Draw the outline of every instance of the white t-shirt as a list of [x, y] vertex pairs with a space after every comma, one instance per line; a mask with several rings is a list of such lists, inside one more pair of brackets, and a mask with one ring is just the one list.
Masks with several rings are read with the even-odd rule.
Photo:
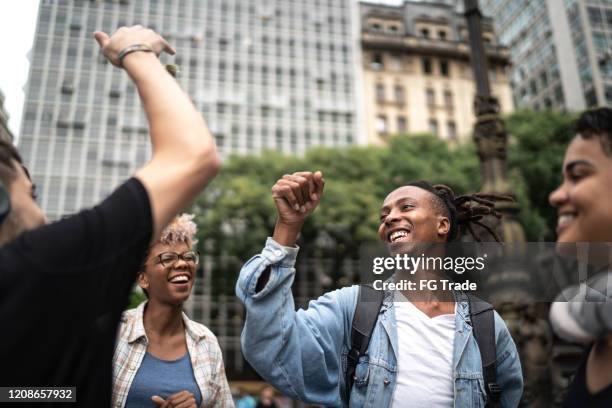
[[398, 344], [398, 368], [395, 388], [392, 401], [392, 407], [416, 407], [452, 407], [454, 399], [453, 358], [453, 346], [455, 331], [455, 314], [447, 314], [430, 318], [410, 302], [405, 300], [394, 303], [397, 326]]

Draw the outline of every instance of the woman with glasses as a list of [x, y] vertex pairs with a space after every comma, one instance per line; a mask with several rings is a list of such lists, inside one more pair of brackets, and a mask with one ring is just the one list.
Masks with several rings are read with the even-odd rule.
[[136, 308], [125, 312], [121, 321], [113, 363], [114, 382], [112, 399], [113, 407], [171, 407], [180, 408], [207, 407], [233, 407], [232, 397], [226, 378], [220, 349], [214, 334], [204, 326], [189, 319], [183, 312], [183, 304], [188, 298], [193, 288], [199, 256], [194, 249], [196, 228], [192, 215], [183, 214], [175, 219], [162, 233], [159, 240], [151, 245], [148, 255], [136, 280], [148, 299]]

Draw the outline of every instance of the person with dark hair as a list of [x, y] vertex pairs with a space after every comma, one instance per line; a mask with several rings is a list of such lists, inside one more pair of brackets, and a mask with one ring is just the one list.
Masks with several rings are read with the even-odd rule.
[[[599, 108], [582, 113], [575, 126], [576, 135], [567, 148], [563, 166], [563, 182], [549, 197], [551, 205], [558, 208], [557, 243], [557, 252], [564, 257], [576, 257], [585, 262], [597, 273], [585, 282], [565, 289], [551, 307], [550, 315], [551, 323], [556, 333], [567, 341], [588, 345], [587, 351], [566, 396], [565, 407], [612, 407], [612, 196], [612, 112], [611, 108]], [[576, 243], [581, 243], [578, 249]]]
[[195, 216], [188, 214], [179, 215], [163, 230], [159, 239], [151, 245], [137, 279], [138, 284], [148, 298], [137, 307], [124, 312], [121, 320], [113, 362], [113, 382], [112, 407], [139, 408], [162, 406], [172, 406], [188, 408], [203, 407], [233, 407], [233, 400], [227, 381], [220, 347], [215, 336], [207, 327], [190, 319], [183, 311], [183, 305], [188, 300], [194, 285], [199, 256], [195, 249], [197, 226], [192, 220]]
[[[97, 206], [48, 225], [35, 200], [34, 187], [15, 147], [4, 143], [0, 144], [0, 295], [0, 326], [2, 330], [0, 353], [0, 385], [15, 387], [76, 387], [73, 391], [54, 394], [59, 398], [70, 398], [82, 407], [110, 406], [112, 383], [111, 361], [120, 315], [127, 305], [136, 276], [150, 243], [156, 240], [164, 228], [217, 174], [220, 162], [212, 136], [188, 97], [156, 57], [163, 52], [174, 54], [174, 50], [159, 34], [139, 26], [119, 28], [111, 37], [102, 32], [95, 32], [94, 36], [104, 55], [113, 65], [126, 71], [138, 90], [149, 122], [153, 153], [150, 161]], [[37, 402], [35, 406], [44, 406], [45, 402]]]
[[[484, 406], [489, 394], [484, 380], [483, 359], [473, 332], [470, 302], [464, 292], [429, 289], [401, 292], [384, 291], [373, 312], [375, 319], [369, 333], [361, 330], [359, 337], [369, 337], [366, 351], [354, 354], [356, 337], [354, 330], [358, 307], [363, 301], [360, 286], [346, 287], [326, 294], [309, 304], [308, 309], [295, 311], [291, 287], [296, 272], [294, 266], [298, 250], [296, 242], [306, 217], [314, 211], [323, 196], [324, 181], [321, 172], [299, 172], [281, 177], [271, 189], [277, 212], [276, 228], [261, 254], [250, 259], [242, 268], [236, 287], [236, 293], [246, 306], [246, 320], [241, 339], [245, 358], [267, 382], [291, 398], [326, 406], [377, 407], [452, 407]], [[456, 238], [462, 226], [473, 232], [471, 224], [482, 224], [482, 217], [489, 215], [499, 216], [494, 209], [494, 201], [503, 197], [480, 195], [455, 196], [450, 187], [421, 182], [415, 182], [392, 191], [385, 199], [381, 208], [378, 235], [393, 253], [415, 254], [416, 248], [431, 256], [443, 254], [445, 243]], [[490, 391], [503, 407], [516, 407], [520, 401], [523, 384], [519, 357], [514, 343], [503, 321], [497, 313], [491, 312], [490, 339], [492, 343], [496, 383]], [[412, 272], [417, 279], [439, 279], [442, 271], [422, 267]], [[348, 370], [350, 360], [355, 360], [354, 375]]]

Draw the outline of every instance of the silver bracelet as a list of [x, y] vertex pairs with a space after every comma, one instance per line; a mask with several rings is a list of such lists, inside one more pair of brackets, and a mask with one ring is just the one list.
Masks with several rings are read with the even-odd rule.
[[144, 44], [136, 44], [129, 46], [120, 51], [117, 58], [119, 63], [119, 66], [123, 67], [123, 61], [126, 56], [131, 53], [140, 51], [145, 52], [154, 52], [152, 48], [148, 45]]

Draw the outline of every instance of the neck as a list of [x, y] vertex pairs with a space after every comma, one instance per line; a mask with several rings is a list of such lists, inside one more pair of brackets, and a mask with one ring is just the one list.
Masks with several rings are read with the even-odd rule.
[[182, 305], [172, 305], [164, 304], [154, 299], [150, 299], [147, 304], [144, 313], [144, 326], [146, 332], [159, 336], [171, 336], [183, 331], [184, 327], [182, 317]]

